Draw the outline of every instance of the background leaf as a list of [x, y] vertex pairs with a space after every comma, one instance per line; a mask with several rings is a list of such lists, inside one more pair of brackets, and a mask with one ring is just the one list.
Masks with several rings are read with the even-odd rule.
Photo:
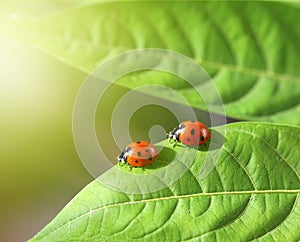
[[[296, 241], [300, 239], [300, 203], [299, 150], [297, 146], [300, 138], [300, 128], [289, 126], [261, 123], [235, 123], [226, 126], [226, 141], [222, 148], [221, 156], [212, 172], [203, 179], [199, 179], [199, 173], [205, 157], [210, 152], [197, 150], [197, 158], [188, 171], [177, 181], [169, 187], [154, 193], [132, 195], [112, 190], [95, 181], [90, 184], [75, 197], [50, 224], [31, 241], [120, 241], [136, 239], [138, 241], [177, 241], [196, 240], [213, 241], [217, 240], [228, 241], [247, 241], [255, 239], [262, 241]], [[168, 160], [169, 153], [161, 153], [158, 160]], [[136, 168], [134, 172], [143, 173], [142, 169]], [[213, 128], [213, 134], [223, 127]], [[176, 147], [175, 152], [185, 148], [186, 147]], [[165, 143], [171, 149], [172, 145]]]
[[[298, 65], [300, 61], [300, 30], [295, 23], [300, 22], [300, 9], [283, 3], [261, 2], [177, 2], [173, 3], [143, 2], [104, 2], [88, 6], [83, 6], [46, 17], [27, 22], [16, 20], [9, 31], [15, 35], [45, 50], [56, 57], [89, 73], [104, 60], [119, 53], [133, 49], [142, 48], [162, 48], [177, 51], [192, 58], [207, 70], [213, 79], [224, 101], [227, 115], [238, 119], [271, 121], [283, 123], [300, 124], [300, 82]], [[151, 82], [167, 85], [175, 89], [191, 102], [192, 106], [202, 109], [207, 108], [203, 103], [194, 100], [193, 90], [187, 84], [167, 75], [137, 73], [118, 82], [130, 88]], [[208, 102], [214, 104], [214, 99], [213, 95]], [[199, 83], [205, 91], [205, 83]], [[218, 106], [214, 109], [218, 113]]]

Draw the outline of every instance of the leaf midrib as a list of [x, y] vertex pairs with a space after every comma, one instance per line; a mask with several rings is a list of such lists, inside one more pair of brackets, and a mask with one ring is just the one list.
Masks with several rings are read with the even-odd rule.
[[125, 205], [131, 205], [149, 202], [161, 201], [165, 200], [174, 199], [179, 199], [190, 198], [195, 197], [208, 196], [233, 195], [244, 195], [265, 194], [291, 194], [295, 193], [299, 195], [300, 193], [300, 189], [285, 190], [279, 189], [277, 190], [260, 190], [238, 191], [229, 191], [205, 193], [199, 193], [193, 194], [172, 196], [155, 198], [140, 200], [119, 203], [107, 205], [105, 206], [90, 210], [90, 211], [79, 216], [71, 220], [57, 228], [41, 238], [40, 239], [47, 237], [52, 234], [66, 226], [86, 216], [90, 216], [95, 212], [105, 209]]
[[[276, 81], [286, 81], [299, 84], [300, 80], [300, 77], [283, 73], [274, 72], [270, 70], [264, 69], [259, 69], [248, 67], [241, 65], [234, 65], [230, 64], [211, 61], [207, 61], [202, 59], [197, 59], [190, 57], [191, 58], [200, 65], [205, 67], [212, 68], [219, 70], [225, 70], [234, 72], [238, 72], [243, 74], [247, 74], [262, 78], [268, 78], [272, 79]], [[37, 47], [44, 52], [53, 56], [57, 59], [69, 64], [88, 74], [89, 74], [93, 71], [81, 66], [77, 66], [76, 64], [72, 63], [63, 57], [59, 57], [54, 53], [50, 50], [43, 47]], [[98, 48], [106, 47], [110, 46], [118, 49], [122, 49], [125, 51], [135, 50], [136, 49], [131, 49], [126, 46], [118, 45], [113, 46], [103, 43], [98, 42], [99, 46]], [[69, 40], [59, 35], [52, 35], [52, 38], [68, 42]], [[76, 41], [88, 45], [95, 45], [95, 43], [89, 41], [83, 40], [78, 40]], [[103, 60], [98, 63], [103, 63], [106, 59]], [[113, 58], [112, 56], [107, 59]]]
[[163, 197], [148, 199], [132, 201], [119, 203], [109, 205], [98, 208], [90, 211], [89, 213], [95, 211], [97, 211], [103, 209], [121, 205], [128, 205], [141, 203], [145, 202], [149, 202], [165, 200], [172, 199], [181, 199], [194, 197], [201, 196], [210, 196], [231, 195], [245, 195], [252, 194], [250, 195], [257, 194], [270, 194], [283, 193], [285, 194], [300, 193], [300, 189], [296, 189], [288, 190], [279, 189], [277, 190], [258, 190], [240, 191], [220, 192], [204, 193], [200, 193], [184, 195], [171, 196]]
[[203, 60], [195, 60], [198, 64], [206, 67], [213, 68], [219, 70], [225, 70], [235, 72], [239, 72], [239, 73], [252, 75], [257, 77], [266, 78], [270, 78], [274, 80], [281, 81], [285, 81], [294, 82], [298, 84], [299, 84], [300, 80], [300, 78], [299, 77], [281, 73], [277, 73], [269, 70], [268, 71], [265, 69], [261, 69], [251, 68], [239, 65], [234, 65], [216, 62], [207, 61]]

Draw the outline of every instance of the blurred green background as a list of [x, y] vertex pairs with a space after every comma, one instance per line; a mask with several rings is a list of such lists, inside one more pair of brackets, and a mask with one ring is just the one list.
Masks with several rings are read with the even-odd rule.
[[[1, 112], [0, 127], [0, 160], [1, 164], [0, 175], [1, 208], [0, 241], [24, 241], [30, 238], [49, 222], [78, 191], [93, 179], [85, 170], [76, 154], [72, 137], [72, 111], [75, 98], [81, 83], [87, 78], [85, 74], [35, 49], [28, 46], [1, 32], [0, 37], [0, 108]], [[18, 14], [22, 16], [43, 14], [54, 9], [54, 5], [37, 4], [33, 2], [22, 3], [18, 1], [0, 2], [1, 20], [5, 19], [14, 14]]]
[[0, 241], [23, 241], [31, 237], [50, 221], [73, 196], [92, 179], [81, 164], [74, 147], [72, 136], [72, 109], [77, 92], [86, 75], [52, 58], [9, 37], [2, 34], [0, 38], [0, 47], [1, 51], [0, 60], [0, 108], [1, 112], [0, 127], [0, 160], [1, 208]]
[[[73, 103], [78, 89], [86, 75], [67, 65], [6, 35], [0, 30], [0, 109], [1, 113], [0, 126], [0, 185], [1, 200], [0, 241], [24, 241], [31, 237], [53, 218], [68, 201], [86, 184], [92, 179], [82, 166], [76, 154], [73, 143], [71, 128], [71, 118]], [[18, 14], [22, 16], [43, 14], [43, 12], [51, 11], [55, 6], [38, 6], [33, 2], [21, 3], [21, 1], [0, 1], [0, 17], [1, 25], [8, 18]]]

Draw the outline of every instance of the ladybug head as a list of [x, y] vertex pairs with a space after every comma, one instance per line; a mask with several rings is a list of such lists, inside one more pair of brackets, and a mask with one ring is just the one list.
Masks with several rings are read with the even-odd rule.
[[167, 137], [168, 139], [172, 139], [176, 141], [179, 141], [179, 134], [183, 131], [181, 130], [185, 127], [181, 125], [178, 126], [173, 129], [173, 130], [168, 133], [167, 132]]
[[124, 163], [126, 163], [126, 157], [125, 152], [122, 152], [117, 158], [119, 162]]
[[127, 163], [127, 157], [129, 154], [132, 148], [128, 146], [123, 150], [123, 151], [117, 158], [119, 162], [123, 163]]

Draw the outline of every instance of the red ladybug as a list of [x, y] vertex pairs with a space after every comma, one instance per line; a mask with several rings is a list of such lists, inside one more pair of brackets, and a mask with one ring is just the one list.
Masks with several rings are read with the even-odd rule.
[[182, 122], [170, 132], [167, 134], [167, 138], [175, 140], [176, 142], [180, 142], [186, 145], [191, 146], [198, 146], [207, 142], [210, 138], [210, 133], [207, 127], [202, 123], [198, 121], [186, 121]]
[[157, 158], [158, 154], [158, 153], [155, 147], [151, 144], [145, 141], [136, 141], [138, 142], [133, 142], [126, 146], [126, 147], [123, 151], [117, 158], [120, 163], [129, 164], [130, 166], [137, 167], [145, 166], [152, 163]]

